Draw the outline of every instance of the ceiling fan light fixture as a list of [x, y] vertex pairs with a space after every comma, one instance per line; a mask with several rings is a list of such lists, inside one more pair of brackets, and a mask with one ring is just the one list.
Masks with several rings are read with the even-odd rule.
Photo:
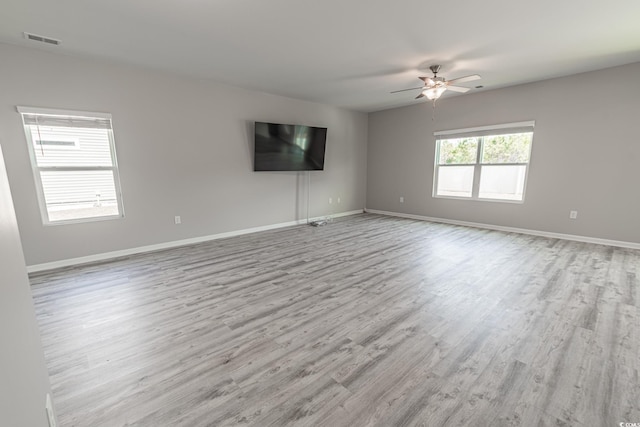
[[448, 89], [444, 86], [436, 86], [427, 89], [423, 91], [423, 94], [430, 100], [436, 100]]

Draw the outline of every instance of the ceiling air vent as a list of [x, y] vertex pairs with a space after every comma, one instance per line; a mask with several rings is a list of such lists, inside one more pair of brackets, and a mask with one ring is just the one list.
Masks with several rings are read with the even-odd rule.
[[45, 43], [53, 45], [60, 45], [61, 41], [56, 39], [51, 38], [38, 35], [30, 33], [24, 32], [24, 37], [29, 40]]

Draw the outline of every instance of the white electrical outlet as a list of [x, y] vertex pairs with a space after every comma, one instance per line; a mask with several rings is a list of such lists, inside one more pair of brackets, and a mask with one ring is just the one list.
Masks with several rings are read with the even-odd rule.
[[404, 203], [404, 198], [402, 195], [399, 199], [400, 203]]
[[181, 224], [181, 216], [175, 216], [174, 219], [176, 225]]
[[329, 197], [328, 202], [330, 204], [332, 204], [333, 200], [332, 201], [332, 197]]
[[48, 393], [46, 396], [46, 400], [45, 407], [48, 419], [49, 425], [49, 427], [57, 427], [57, 425], [53, 408], [52, 400], [51, 399], [51, 395]]
[[341, 202], [341, 198], [339, 195], [337, 198], [337, 203], [340, 204]]
[[577, 219], [578, 211], [573, 210], [571, 211], [570, 212], [569, 218], [572, 219]]

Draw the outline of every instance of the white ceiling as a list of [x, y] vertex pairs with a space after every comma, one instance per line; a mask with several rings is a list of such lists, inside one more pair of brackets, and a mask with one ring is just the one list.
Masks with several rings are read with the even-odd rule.
[[[481, 84], [486, 90], [640, 61], [640, 0], [587, 1], [583, 0], [483, 0], [456, 0], [435, 2], [430, 0], [94, 0], [0, 0], [0, 42], [35, 47], [70, 55], [108, 59], [216, 81], [237, 86], [369, 112], [413, 103], [418, 91], [390, 94], [394, 90], [420, 86], [419, 75], [430, 75], [428, 65], [442, 64], [441, 75], [448, 79], [476, 73], [482, 75], [482, 80], [467, 85], [471, 87]], [[62, 40], [59, 47], [48, 46], [25, 40], [21, 34], [25, 31]]]

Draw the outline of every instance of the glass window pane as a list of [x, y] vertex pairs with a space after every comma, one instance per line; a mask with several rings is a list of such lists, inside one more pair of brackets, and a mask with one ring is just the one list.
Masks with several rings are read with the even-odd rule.
[[481, 167], [481, 171], [479, 193], [479, 198], [485, 198], [505, 200], [523, 200], [526, 169], [526, 165], [502, 165], [488, 166], [486, 165]]
[[438, 186], [436, 195], [441, 196], [466, 197], [471, 197], [473, 184], [474, 166], [442, 166], [438, 168]]
[[482, 149], [482, 163], [528, 163], [530, 155], [530, 150], [532, 139], [532, 133], [520, 133], [516, 134], [510, 134], [485, 137]]
[[64, 167], [73, 166], [92, 167], [113, 166], [109, 138], [110, 129], [78, 128], [58, 126], [43, 126], [29, 125], [37, 167]]
[[460, 138], [458, 139], [448, 139], [439, 141], [439, 155], [438, 164], [475, 164], [477, 157], [478, 140], [475, 138]]
[[113, 171], [41, 171], [41, 178], [47, 211], [51, 222], [96, 217], [118, 215], [119, 213]]

